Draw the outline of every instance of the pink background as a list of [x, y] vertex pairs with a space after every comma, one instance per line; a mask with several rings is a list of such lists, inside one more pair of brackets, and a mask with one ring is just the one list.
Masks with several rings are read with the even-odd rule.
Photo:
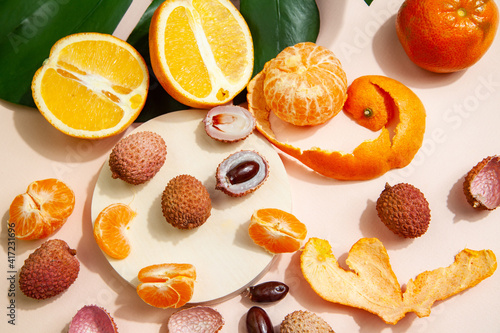
[[[401, 285], [422, 272], [451, 264], [456, 254], [465, 247], [477, 250], [490, 249], [500, 256], [500, 211], [478, 212], [469, 207], [462, 193], [463, 176], [482, 158], [500, 153], [500, 111], [500, 70], [498, 63], [500, 40], [498, 36], [486, 55], [470, 69], [454, 74], [433, 74], [416, 67], [406, 56], [397, 39], [394, 27], [395, 15], [402, 1], [375, 0], [369, 8], [362, 0], [341, 1], [317, 0], [321, 15], [321, 30], [317, 43], [334, 51], [342, 63], [349, 82], [362, 75], [379, 74], [397, 79], [412, 89], [421, 99], [427, 110], [427, 125], [423, 146], [411, 164], [403, 169], [391, 171], [379, 178], [360, 182], [338, 181], [319, 176], [288, 157], [281, 155], [290, 180], [294, 215], [308, 226], [308, 237], [326, 238], [332, 245], [335, 256], [343, 263], [351, 246], [362, 237], [378, 237], [387, 248], [393, 269]], [[114, 271], [97, 246], [92, 236], [91, 205], [93, 189], [102, 164], [117, 141], [138, 125], [133, 126], [121, 135], [97, 141], [75, 139], [58, 132], [40, 114], [37, 110], [0, 101], [0, 137], [2, 157], [1, 180], [2, 225], [0, 234], [1, 268], [0, 332], [66, 332], [72, 316], [84, 305], [96, 304], [105, 308], [112, 314], [121, 332], [167, 332], [166, 322], [172, 311], [153, 308], [142, 302], [133, 288]], [[30, 182], [54, 176], [68, 183], [75, 190], [76, 204], [74, 212], [65, 225], [49, 238], [62, 238], [77, 250], [82, 267], [76, 283], [63, 295], [44, 301], [29, 300], [17, 289], [15, 299], [15, 326], [8, 325], [7, 234], [8, 208], [13, 198], [24, 191]], [[430, 316], [422, 319], [411, 313], [395, 325], [385, 325], [380, 318], [364, 311], [326, 302], [314, 293], [302, 276], [299, 265], [300, 253], [281, 255], [260, 281], [279, 280], [289, 284], [290, 292], [282, 302], [264, 306], [276, 328], [287, 313], [303, 308], [315, 312], [327, 320], [337, 333], [442, 332], [498, 332], [500, 328], [500, 276], [498, 272], [475, 287], [434, 305]], [[375, 211], [375, 202], [386, 183], [408, 182], [421, 189], [430, 203], [432, 219], [426, 235], [414, 240], [403, 239], [394, 235], [379, 221]], [[314, 145], [333, 150], [351, 149], [362, 141], [364, 132], [357, 136], [357, 128], [341, 115], [328, 125], [306, 131], [284, 131], [288, 126], [276, 127], [278, 136], [303, 147]], [[238, 296], [223, 303], [212, 305], [224, 316], [226, 324], [221, 332], [245, 332], [245, 314], [253, 304]], [[126, 39], [150, 1], [136, 0], [115, 32], [116, 36]], [[25, 259], [42, 241], [18, 241], [16, 245], [16, 270], [20, 269]]]

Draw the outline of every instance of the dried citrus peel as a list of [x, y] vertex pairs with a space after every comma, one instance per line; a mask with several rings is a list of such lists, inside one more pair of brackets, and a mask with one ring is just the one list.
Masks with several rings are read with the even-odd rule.
[[[352, 83], [361, 81], [364, 86], [377, 86], [375, 98], [383, 97], [387, 102], [382, 105], [386, 109], [370, 108], [372, 123], [380, 120], [377, 114], [386, 113], [387, 122], [381, 127], [381, 131], [377, 139], [364, 141], [350, 153], [331, 150], [326, 150], [316, 147], [304, 150], [287, 143], [280, 142], [271, 128], [270, 119], [271, 110], [266, 107], [263, 88], [265, 77], [261, 71], [248, 84], [248, 108], [253, 114], [256, 119], [256, 128], [261, 133], [275, 146], [317, 172], [327, 177], [342, 180], [362, 180], [371, 179], [382, 175], [393, 168], [401, 168], [409, 164], [421, 146], [425, 129], [425, 109], [419, 98], [407, 87], [398, 81], [382, 76], [364, 76], [357, 79]], [[350, 105], [352, 100], [365, 98], [363, 89], [348, 89], [348, 97], [344, 105]], [[392, 132], [388, 128], [397, 116], [399, 121]], [[359, 110], [347, 109], [346, 112], [354, 116]], [[364, 114], [367, 107], [363, 107], [360, 112]], [[371, 129], [365, 122], [361, 125]]]
[[447, 267], [421, 273], [415, 279], [408, 282], [403, 293], [389, 262], [389, 257], [383, 244], [377, 238], [363, 238], [354, 244], [349, 252], [346, 262], [350, 270], [345, 270], [340, 267], [332, 252], [331, 246], [328, 241], [316, 238], [310, 238], [304, 248], [301, 258], [301, 269], [305, 278], [319, 296], [328, 301], [366, 310], [377, 315], [389, 324], [395, 324], [409, 312], [414, 312], [420, 317], [429, 316], [434, 301], [443, 300], [475, 285], [493, 274], [497, 266], [495, 254], [490, 250], [477, 251], [465, 249], [456, 255], [454, 263]]

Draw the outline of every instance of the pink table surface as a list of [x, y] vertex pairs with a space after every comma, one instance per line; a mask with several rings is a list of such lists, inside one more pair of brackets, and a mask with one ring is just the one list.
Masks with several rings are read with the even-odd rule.
[[[333, 50], [341, 60], [350, 82], [361, 75], [378, 74], [395, 78], [410, 87], [422, 99], [427, 111], [427, 125], [423, 147], [409, 166], [369, 181], [353, 182], [328, 179], [309, 170], [286, 156], [280, 155], [289, 176], [293, 205], [293, 214], [308, 226], [308, 237], [326, 238], [332, 245], [335, 256], [343, 263], [351, 246], [362, 237], [378, 237], [387, 248], [393, 269], [401, 285], [422, 272], [451, 264], [455, 255], [464, 248], [492, 250], [500, 255], [500, 211], [478, 212], [467, 205], [461, 190], [464, 174], [485, 156], [500, 154], [500, 68], [498, 64], [500, 41], [498, 36], [487, 54], [472, 68], [455, 74], [439, 75], [421, 70], [410, 62], [397, 40], [394, 27], [395, 15], [402, 1], [377, 0], [369, 7], [361, 0], [342, 1], [317, 0], [321, 15], [321, 30], [317, 43]], [[0, 137], [2, 157], [0, 202], [2, 211], [2, 224], [0, 235], [1, 289], [0, 332], [66, 332], [72, 316], [84, 305], [96, 304], [105, 308], [112, 314], [121, 332], [167, 332], [166, 322], [173, 310], [156, 309], [141, 302], [133, 288], [114, 271], [97, 246], [92, 235], [90, 210], [94, 186], [101, 167], [113, 145], [123, 136], [135, 128], [137, 123], [121, 135], [97, 141], [82, 140], [69, 137], [59, 132], [46, 122], [37, 110], [0, 101]], [[28, 299], [16, 288], [14, 297], [8, 296], [9, 278], [7, 235], [8, 208], [13, 198], [24, 191], [31, 181], [51, 177], [62, 179], [75, 190], [76, 208], [66, 224], [50, 238], [62, 238], [77, 250], [82, 267], [77, 281], [62, 295], [43, 301]], [[290, 292], [284, 300], [275, 304], [263, 305], [276, 328], [287, 313], [303, 308], [315, 312], [327, 320], [337, 333], [442, 332], [500, 332], [500, 273], [496, 273], [475, 287], [434, 305], [430, 317], [420, 318], [411, 313], [395, 325], [388, 325], [376, 316], [360, 310], [327, 302], [315, 294], [301, 274], [298, 253], [281, 255], [260, 281], [279, 280], [289, 284]], [[414, 240], [400, 239], [383, 226], [376, 215], [375, 202], [386, 183], [408, 182], [420, 188], [430, 203], [432, 218], [430, 228], [424, 236]], [[224, 316], [226, 324], [221, 332], [245, 332], [245, 314], [253, 304], [239, 296], [213, 306]], [[327, 149], [338, 149], [336, 140], [351, 139], [344, 128], [331, 130], [327, 127], [314, 134], [315, 144]], [[125, 39], [149, 2], [145, 0], [134, 2], [114, 35]], [[17, 241], [15, 251], [15, 271], [19, 270], [27, 256], [43, 241]], [[304, 146], [313, 141], [303, 140], [303, 133], [290, 133], [291, 139]], [[15, 306], [13, 311], [7, 308], [13, 299]], [[9, 324], [11, 312], [16, 325]]]

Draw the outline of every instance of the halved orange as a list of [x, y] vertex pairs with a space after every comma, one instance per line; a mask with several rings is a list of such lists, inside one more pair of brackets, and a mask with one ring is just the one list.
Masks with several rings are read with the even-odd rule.
[[294, 252], [300, 249], [301, 245], [307, 234], [307, 227], [292, 214], [282, 210], [274, 208], [264, 208], [255, 211], [252, 216], [248, 231], [251, 238], [255, 243], [273, 254], [290, 252]]
[[164, 89], [174, 98], [182, 103], [193, 107], [208, 108], [230, 102], [237, 94], [245, 88], [253, 73], [253, 43], [250, 31], [244, 19], [234, 5], [228, 0], [166, 0], [157, 9], [152, 18], [149, 33], [150, 54], [153, 71]]
[[130, 254], [131, 248], [129, 241], [126, 235], [126, 231], [129, 224], [136, 215], [136, 212], [132, 210], [130, 206], [122, 203], [116, 203], [108, 206], [99, 213], [94, 224], [93, 232], [95, 240], [102, 251], [111, 257], [117, 259], [124, 259]]
[[32, 83], [32, 92], [35, 103], [42, 114], [55, 128], [70, 136], [93, 139], [111, 136], [122, 132], [137, 118], [145, 103], [149, 85], [149, 76], [146, 64], [140, 54], [128, 43], [111, 35], [96, 33], [77, 33], [63, 38], [55, 43], [43, 65], [35, 74]]
[[166, 263], [162, 264], [157, 264], [145, 267], [140, 270], [138, 274], [138, 278], [141, 283], [136, 288], [138, 294], [143, 301], [152, 306], [160, 308], [178, 308], [186, 304], [192, 297], [194, 290], [194, 283], [196, 279], [196, 271], [194, 266], [190, 264], [178, 263]]
[[74, 210], [75, 202], [74, 192], [63, 182], [57, 179], [51, 178], [32, 182], [28, 187], [26, 192], [15, 197], [9, 208], [9, 224], [14, 224], [16, 238], [27, 240], [39, 239], [47, 237], [63, 225]]

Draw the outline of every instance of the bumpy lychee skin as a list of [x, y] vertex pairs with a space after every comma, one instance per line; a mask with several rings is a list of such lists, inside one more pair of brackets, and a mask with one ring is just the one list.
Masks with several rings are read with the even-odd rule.
[[76, 250], [70, 248], [64, 240], [54, 239], [45, 242], [31, 254], [25, 261], [20, 271], [19, 278], [19, 286], [21, 291], [27, 296], [36, 299], [46, 299], [57, 295], [67, 290], [73, 283], [79, 275], [80, 264], [76, 256]]
[[68, 333], [117, 333], [118, 331], [117, 325], [112, 317], [104, 308], [94, 305], [86, 305], [77, 312], [70, 323]]
[[326, 321], [316, 314], [308, 311], [297, 310], [287, 315], [282, 322], [280, 326], [280, 333], [334, 333], [334, 331], [331, 327]]
[[468, 203], [474, 208], [480, 210], [493, 210], [500, 206], [500, 156], [489, 156], [485, 158], [472, 168], [465, 177], [463, 185], [463, 190]]
[[401, 183], [393, 186], [387, 184], [377, 200], [376, 207], [378, 215], [384, 224], [397, 235], [407, 238], [416, 238], [421, 236], [427, 231], [430, 221], [430, 210], [428, 202], [421, 191], [412, 185], [405, 183]]
[[162, 212], [168, 223], [177, 228], [182, 229], [192, 229], [200, 226], [205, 223], [211, 214], [212, 206], [210, 196], [205, 186], [199, 180], [192, 176], [183, 174], [175, 177], [169, 181], [162, 194]]
[[129, 135], [119, 141], [112, 150], [109, 160], [109, 165], [112, 173], [112, 177], [121, 179], [126, 182], [135, 185], [143, 184], [155, 176], [165, 162], [167, 152], [167, 148], [164, 140], [159, 134], [149, 131], [144, 131]]

